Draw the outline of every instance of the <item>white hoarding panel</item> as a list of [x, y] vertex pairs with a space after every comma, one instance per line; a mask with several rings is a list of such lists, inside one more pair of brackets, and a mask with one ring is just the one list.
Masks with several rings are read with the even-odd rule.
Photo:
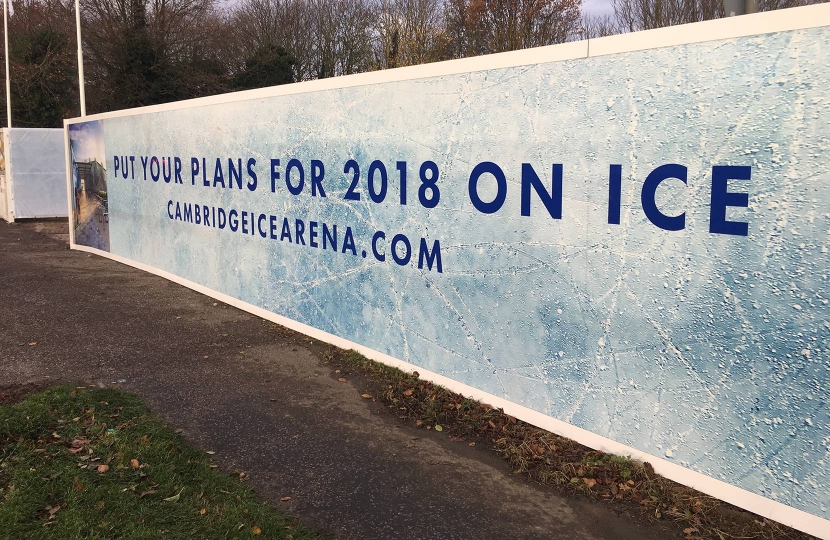
[[600, 449], [648, 459], [659, 473], [818, 536], [830, 536], [830, 406], [830, 311], [827, 288], [830, 211], [830, 69], [830, 4], [677, 28], [509, 54], [291, 85], [67, 121], [73, 245], [152, 271], [265, 317], [389, 363], [418, 371], [435, 381], [505, 408], [507, 412]]
[[13, 215], [15, 219], [63, 217], [67, 216], [66, 173], [64, 151], [64, 133], [62, 129], [43, 129], [13, 128], [8, 131], [8, 174], [13, 192]]

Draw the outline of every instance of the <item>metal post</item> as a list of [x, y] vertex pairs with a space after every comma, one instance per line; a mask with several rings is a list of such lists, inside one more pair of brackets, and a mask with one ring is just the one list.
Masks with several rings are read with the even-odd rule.
[[11, 115], [11, 105], [9, 65], [9, 50], [8, 27], [8, 0], [3, 0], [4, 12], [4, 28], [5, 50], [5, 64], [6, 86], [7, 116], [7, 127], [11, 128], [12, 124]]
[[81, 117], [86, 116], [85, 97], [82, 44], [81, 31], [81, 22], [79, 4], [79, 0], [75, 0], [76, 21], [77, 43], [78, 69], [79, 90], [80, 102], [80, 111]]

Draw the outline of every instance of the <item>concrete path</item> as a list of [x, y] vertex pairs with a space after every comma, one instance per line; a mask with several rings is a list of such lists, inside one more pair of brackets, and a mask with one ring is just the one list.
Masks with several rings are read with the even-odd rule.
[[[147, 405], [198, 447], [216, 452], [217, 461], [228, 470], [239, 469], [248, 473], [253, 487], [276, 506], [296, 514], [303, 522], [332, 538], [371, 540], [405, 539], [660, 539], [683, 536], [677, 530], [639, 523], [617, 515], [606, 504], [564, 497], [515, 475], [490, 450], [451, 442], [448, 437], [403, 425], [380, 405], [360, 398], [359, 376], [342, 385], [322, 357], [324, 346], [165, 280], [103, 258], [67, 249], [66, 225], [59, 223], [21, 223], [10, 225], [0, 221], [0, 387], [44, 379], [112, 383], [141, 396]], [[288, 504], [278, 501], [290, 495]]]

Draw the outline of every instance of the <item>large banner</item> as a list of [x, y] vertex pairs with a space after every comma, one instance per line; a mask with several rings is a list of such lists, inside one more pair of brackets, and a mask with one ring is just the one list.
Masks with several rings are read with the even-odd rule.
[[[749, 496], [726, 499], [817, 533], [830, 519], [830, 407], [830, 293], [827, 288], [830, 209], [830, 9], [816, 5], [797, 17], [807, 27], [763, 34], [781, 14], [748, 17], [759, 33], [732, 38], [724, 20], [684, 28], [698, 42], [662, 47], [660, 33], [598, 40], [625, 50], [631, 40], [656, 39], [652, 48], [596, 56], [549, 61], [574, 44], [513, 54], [499, 68], [481, 69], [482, 59], [282, 87], [169, 106], [114, 113], [67, 122], [74, 244], [149, 267], [363, 347], [549, 418], [593, 433], [621, 448], [633, 448], [675, 478], [714, 491], [728, 483]], [[723, 38], [699, 42], [707, 33]]]

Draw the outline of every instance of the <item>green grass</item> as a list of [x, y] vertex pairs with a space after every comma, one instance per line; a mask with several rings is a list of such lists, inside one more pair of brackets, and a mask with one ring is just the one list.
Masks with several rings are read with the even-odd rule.
[[208, 456], [186, 445], [182, 439], [149, 413], [136, 397], [109, 389], [76, 389], [68, 387], [55, 387], [16, 404], [0, 406], [0, 539], [105, 539], [194, 538], [219, 539], [263, 538], [307, 540], [319, 537], [299, 526], [290, 517], [268, 507], [243, 481], [211, 467]]

